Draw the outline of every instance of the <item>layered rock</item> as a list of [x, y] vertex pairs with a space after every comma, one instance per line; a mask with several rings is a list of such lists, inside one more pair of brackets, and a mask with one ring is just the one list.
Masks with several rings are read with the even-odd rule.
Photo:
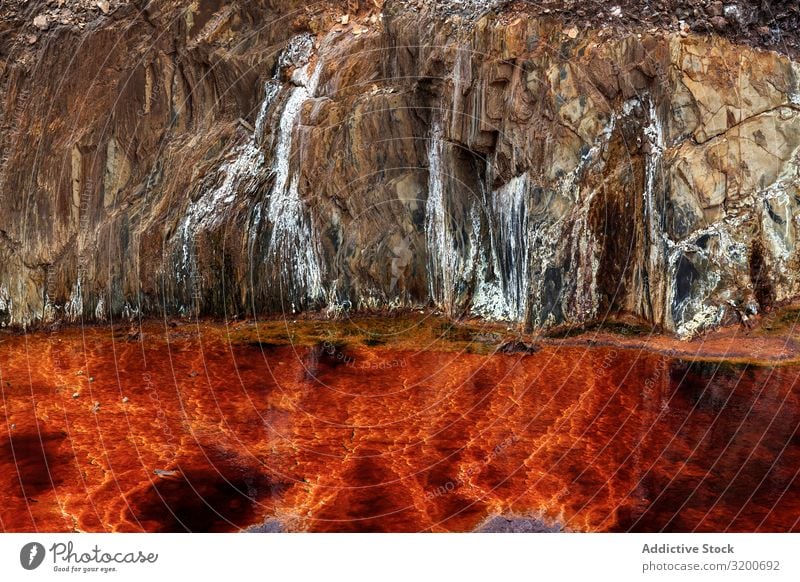
[[350, 310], [433, 305], [451, 315], [508, 320], [534, 329], [626, 315], [688, 337], [709, 327], [743, 320], [798, 295], [796, 236], [800, 155], [800, 66], [788, 57], [717, 37], [631, 27], [620, 31], [576, 27], [561, 17], [494, 2], [338, 3], [319, 5], [206, 2], [164, 4], [141, 11], [123, 4], [85, 33], [67, 27], [51, 29], [34, 48], [6, 61], [0, 230], [0, 316], [6, 324], [114, 318], [157, 313], [228, 315], [323, 310], [330, 315]]

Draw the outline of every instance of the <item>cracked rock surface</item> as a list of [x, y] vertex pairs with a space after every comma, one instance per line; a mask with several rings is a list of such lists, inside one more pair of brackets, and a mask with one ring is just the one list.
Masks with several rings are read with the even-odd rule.
[[737, 323], [799, 296], [797, 229], [800, 212], [800, 66], [787, 28], [798, 19], [794, 3], [618, 2], [590, 15], [585, 3], [401, 2], [130, 2], [33, 2], [4, 4], [0, 117], [0, 325], [15, 326], [171, 313], [224, 316], [320, 310], [331, 316], [347, 311], [433, 306], [450, 315], [504, 320], [534, 329], [585, 323], [609, 317], [634, 317], [686, 338], [715, 326]]

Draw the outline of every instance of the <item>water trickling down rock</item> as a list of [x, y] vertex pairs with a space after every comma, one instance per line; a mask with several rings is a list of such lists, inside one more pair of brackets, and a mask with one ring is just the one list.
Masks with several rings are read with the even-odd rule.
[[[0, 171], [0, 324], [20, 326], [63, 319], [75, 322], [166, 313], [228, 315], [323, 310], [333, 316], [347, 310], [432, 306], [456, 317], [467, 315], [502, 320], [535, 329], [620, 316], [633, 317], [688, 338], [710, 327], [734, 323], [799, 296], [797, 240], [800, 160], [800, 65], [786, 56], [717, 38], [631, 28], [629, 32], [587, 28], [568, 35], [559, 17], [501, 3], [384, 2], [381, 9], [364, 5], [344, 19], [338, 3], [290, 21], [280, 18], [300, 5], [286, 0], [273, 10], [260, 5], [225, 6], [206, 0], [190, 6], [181, 31], [153, 44], [138, 21], [166, 32], [174, 14], [171, 5], [139, 15], [121, 5], [78, 35], [62, 27], [50, 27], [25, 57], [4, 68]], [[109, 53], [99, 72], [91, 54]], [[52, 70], [70, 71], [56, 86]]]

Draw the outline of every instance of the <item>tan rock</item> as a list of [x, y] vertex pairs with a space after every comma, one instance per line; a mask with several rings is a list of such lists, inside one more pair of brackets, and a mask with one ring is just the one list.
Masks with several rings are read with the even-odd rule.
[[40, 14], [35, 17], [33, 21], [33, 25], [40, 30], [48, 30], [50, 22], [48, 16], [44, 14]]

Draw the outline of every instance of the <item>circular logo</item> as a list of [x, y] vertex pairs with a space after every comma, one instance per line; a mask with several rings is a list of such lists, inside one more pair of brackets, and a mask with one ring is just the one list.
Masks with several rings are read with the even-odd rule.
[[45, 549], [43, 545], [37, 542], [30, 542], [23, 546], [20, 552], [20, 562], [23, 568], [27, 570], [33, 570], [40, 566], [45, 557]]

